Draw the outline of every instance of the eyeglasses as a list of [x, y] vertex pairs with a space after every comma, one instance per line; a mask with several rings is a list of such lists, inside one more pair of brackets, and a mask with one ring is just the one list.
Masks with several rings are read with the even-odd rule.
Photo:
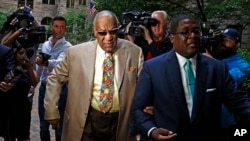
[[200, 35], [201, 35], [201, 33], [200, 29], [192, 29], [194, 30], [189, 31], [191, 30], [188, 30], [180, 32], [174, 33], [176, 34], [180, 34], [184, 36], [184, 37], [188, 37], [189, 36], [193, 33], [195, 34], [193, 35], [197, 35], [195, 36]]
[[114, 29], [107, 31], [97, 31], [97, 33], [101, 36], [106, 36], [109, 32], [109, 34], [114, 35], [118, 33], [118, 28], [114, 28]]

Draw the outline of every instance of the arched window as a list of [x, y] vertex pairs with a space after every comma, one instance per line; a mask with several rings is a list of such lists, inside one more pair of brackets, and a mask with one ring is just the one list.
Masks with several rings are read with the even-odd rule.
[[48, 17], [44, 17], [41, 21], [41, 25], [50, 25], [52, 21], [52, 18]]

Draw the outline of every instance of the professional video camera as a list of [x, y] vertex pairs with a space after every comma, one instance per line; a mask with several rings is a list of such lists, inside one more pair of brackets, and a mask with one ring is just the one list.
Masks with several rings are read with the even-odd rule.
[[17, 37], [16, 40], [18, 40], [23, 46], [27, 47], [31, 47], [35, 45], [36, 44], [40, 43], [44, 43], [46, 40], [46, 30], [44, 26], [36, 26], [38, 27], [24, 28], [23, 28], [21, 32], [23, 33]]
[[205, 52], [206, 49], [213, 57], [215, 54], [216, 48], [220, 46], [222, 42], [222, 37], [221, 28], [220, 30], [218, 26], [210, 26], [208, 29], [205, 24], [206, 23], [201, 23], [201, 29], [202, 33], [201, 40], [201, 52]]
[[151, 14], [150, 12], [146, 12], [131, 11], [127, 12], [123, 12], [122, 14], [123, 22], [121, 28], [119, 29], [118, 36], [121, 38], [123, 38], [125, 34], [126, 28], [127, 25], [131, 22], [132, 22], [130, 27], [129, 30], [128, 34], [132, 36], [139, 37], [141, 37], [143, 32], [143, 31], [139, 26], [139, 25], [143, 25], [144, 26], [150, 30], [150, 26], [156, 25], [159, 22], [156, 19], [152, 18], [151, 19]]
[[222, 37], [221, 30], [220, 30], [218, 25], [210, 26], [207, 24], [207, 20], [205, 14], [204, 14], [199, 0], [197, 0], [197, 4], [199, 11], [200, 9], [201, 18], [202, 22], [200, 24], [202, 34], [201, 39], [201, 47], [200, 51], [203, 52], [207, 51], [206, 50], [213, 56], [215, 55], [216, 48], [220, 46], [222, 42]]
[[[26, 6], [24, 8], [16, 10], [15, 12], [10, 14], [7, 18], [7, 20], [4, 24], [6, 27], [11, 28], [17, 27], [19, 28], [23, 27], [21, 28], [28, 28], [32, 26], [32, 22], [34, 21], [34, 18], [32, 14], [31, 15], [31, 11], [32, 9], [30, 7]], [[17, 21], [15, 25], [10, 25], [11, 21], [15, 18], [17, 18]]]

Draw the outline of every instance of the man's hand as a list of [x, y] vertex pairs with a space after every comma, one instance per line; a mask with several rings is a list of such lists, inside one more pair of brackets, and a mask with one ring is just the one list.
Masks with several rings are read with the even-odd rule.
[[47, 61], [43, 63], [41, 58], [40, 57], [36, 57], [35, 63], [39, 66], [48, 66], [48, 61]]
[[149, 31], [145, 26], [141, 25], [138, 26], [143, 29], [143, 35], [144, 39], [149, 43], [147, 44], [151, 44], [153, 41], [150, 35]]
[[53, 120], [47, 120], [47, 122], [48, 122], [52, 125], [52, 129], [56, 130], [59, 126], [59, 124], [58, 124], [60, 119], [55, 119]]
[[172, 131], [165, 129], [161, 128], [158, 128], [154, 129], [151, 133], [151, 138], [157, 141], [169, 141], [173, 139], [173, 138], [177, 136], [177, 134], [172, 132]]
[[144, 112], [148, 114], [153, 115], [153, 106], [148, 106], [142, 110], [144, 111]]
[[7, 83], [3, 81], [4, 82], [0, 82], [0, 89], [1, 91], [6, 92], [12, 88], [14, 84], [12, 83]]
[[129, 30], [131, 26], [132, 22], [130, 22], [126, 27], [125, 34], [125, 38], [130, 41], [134, 43], [135, 39], [135, 37], [130, 35], [129, 34]]

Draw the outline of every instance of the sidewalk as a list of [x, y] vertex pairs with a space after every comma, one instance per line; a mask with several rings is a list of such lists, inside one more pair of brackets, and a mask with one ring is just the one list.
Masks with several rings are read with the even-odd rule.
[[[30, 136], [31, 141], [40, 141], [40, 132], [39, 134], [40, 130], [39, 123], [38, 108], [38, 96], [40, 84], [38, 84], [36, 88], [35, 93], [33, 99], [32, 115], [31, 120]], [[51, 141], [55, 141], [54, 130], [50, 129], [51, 133]]]

